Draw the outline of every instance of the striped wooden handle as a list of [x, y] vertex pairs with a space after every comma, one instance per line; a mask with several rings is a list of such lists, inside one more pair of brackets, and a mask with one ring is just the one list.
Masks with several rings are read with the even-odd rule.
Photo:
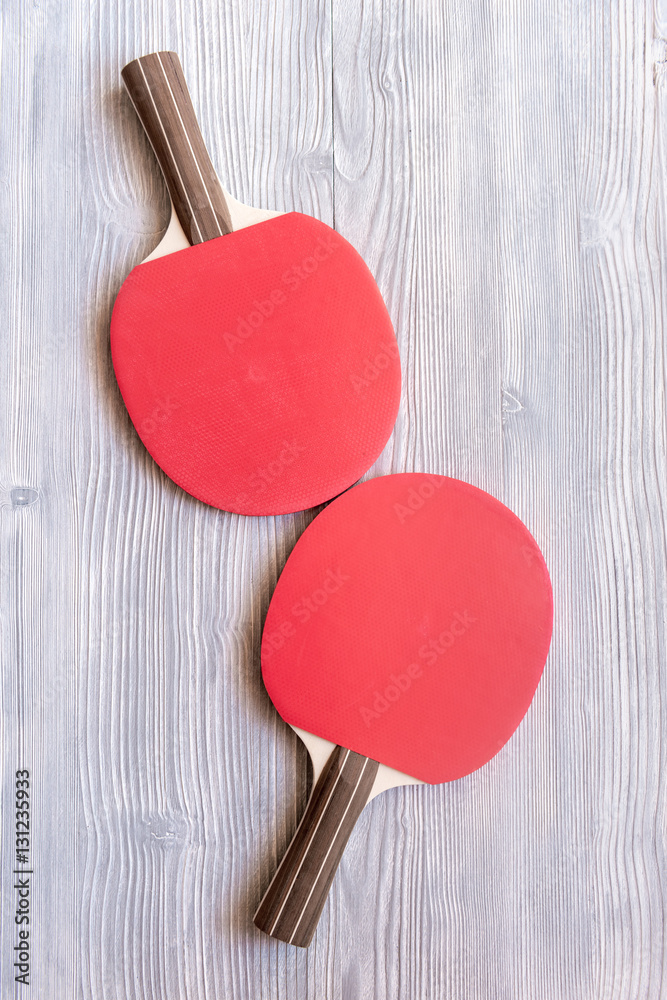
[[255, 925], [267, 934], [291, 944], [306, 948], [311, 941], [344, 849], [357, 819], [369, 798], [379, 766], [375, 761], [338, 746], [332, 752], [313, 790], [303, 817], [291, 843], [254, 917]]
[[178, 55], [173, 52], [158, 52], [136, 59], [125, 66], [121, 75], [139, 117], [150, 140], [164, 175], [178, 219], [191, 245], [232, 232], [231, 219], [225, 196], [210, 159], [199, 128]]

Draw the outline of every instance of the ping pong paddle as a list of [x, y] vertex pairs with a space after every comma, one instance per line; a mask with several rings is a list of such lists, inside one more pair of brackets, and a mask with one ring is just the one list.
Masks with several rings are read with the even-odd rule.
[[177, 54], [160, 51], [135, 60], [123, 68], [122, 77], [161, 166], [172, 201], [172, 220], [160, 245], [128, 275], [118, 295], [111, 320], [111, 351], [119, 388], [139, 436], [159, 466], [186, 491], [212, 506], [243, 514], [280, 514], [309, 508], [330, 499], [356, 482], [378, 457], [394, 426], [400, 395], [400, 363], [391, 321], [374, 279], [358, 252], [334, 229], [302, 213], [262, 211], [242, 205], [222, 189], [204, 144]]
[[264, 684], [280, 715], [304, 740], [314, 764], [313, 790], [300, 825], [256, 913], [255, 925], [274, 937], [301, 947], [309, 944], [347, 840], [365, 803], [385, 788], [406, 784], [451, 782], [483, 766], [506, 744], [528, 709], [544, 667], [552, 630], [552, 592], [545, 561], [527, 528], [508, 508], [484, 491], [449, 477], [400, 473], [367, 481], [337, 498], [316, 517], [297, 542], [276, 585], [263, 630], [261, 659]]

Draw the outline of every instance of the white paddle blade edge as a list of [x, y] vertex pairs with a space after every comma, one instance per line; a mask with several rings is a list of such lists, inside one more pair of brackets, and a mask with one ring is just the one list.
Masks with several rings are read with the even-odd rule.
[[[144, 263], [186, 248], [190, 246], [176, 214], [172, 202], [170, 222], [160, 242], [156, 247], [141, 263]], [[224, 192], [234, 231], [250, 226], [285, 213], [275, 211], [256, 209], [239, 202], [226, 192]]]
[[[320, 737], [306, 732], [292, 725], [292, 728], [305, 745], [310, 756], [313, 768], [313, 786], [315, 785], [324, 767], [336, 744]], [[367, 801], [369, 801], [382, 792], [391, 788], [400, 786], [426, 784], [422, 781], [380, 763], [373, 787]]]

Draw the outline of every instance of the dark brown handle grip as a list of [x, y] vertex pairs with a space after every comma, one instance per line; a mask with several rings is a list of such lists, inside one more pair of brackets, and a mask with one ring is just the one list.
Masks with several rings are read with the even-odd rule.
[[291, 944], [306, 948], [311, 941], [344, 849], [357, 819], [369, 798], [379, 766], [378, 762], [337, 746], [332, 752], [313, 790], [303, 817], [291, 843], [254, 917], [255, 925], [267, 934]]
[[224, 194], [208, 154], [199, 128], [178, 55], [172, 52], [158, 52], [136, 59], [125, 66], [121, 74], [133, 104], [150, 140], [164, 175], [176, 213], [187, 238], [192, 245], [232, 232], [231, 218]]

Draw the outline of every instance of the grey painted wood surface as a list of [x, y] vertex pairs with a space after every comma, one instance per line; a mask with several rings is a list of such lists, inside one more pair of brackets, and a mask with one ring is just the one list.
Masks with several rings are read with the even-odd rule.
[[[72, 1], [4, 4], [2, 48], [1, 212], [3, 240], [1, 408], [2, 887], [1, 994], [14, 997], [13, 788], [15, 768], [30, 767], [33, 784], [32, 984], [15, 995], [63, 1000], [302, 998], [658, 1000], [667, 994], [665, 931], [665, 288], [665, 179], [667, 168], [667, 10], [666, 0], [550, 4], [371, 0]], [[112, 301], [125, 275], [156, 243], [167, 220], [166, 193], [119, 78], [123, 63], [156, 47], [179, 50], [214, 162], [225, 184], [239, 199], [268, 208], [305, 210], [331, 223], [356, 244], [378, 277], [397, 329], [406, 379], [397, 431], [371, 474], [418, 469], [460, 476], [495, 493], [526, 521], [545, 552], [555, 587], [556, 625], [552, 652], [535, 703], [513, 740], [486, 768], [450, 786], [391, 790], [368, 806], [350, 843], [312, 948], [302, 952], [263, 937], [252, 925], [252, 913], [303, 808], [307, 791], [306, 755], [261, 688], [258, 653], [262, 619], [278, 570], [313, 513], [255, 521], [208, 509], [175, 488], [147, 458], [124, 412], [109, 360], [108, 327]]]

